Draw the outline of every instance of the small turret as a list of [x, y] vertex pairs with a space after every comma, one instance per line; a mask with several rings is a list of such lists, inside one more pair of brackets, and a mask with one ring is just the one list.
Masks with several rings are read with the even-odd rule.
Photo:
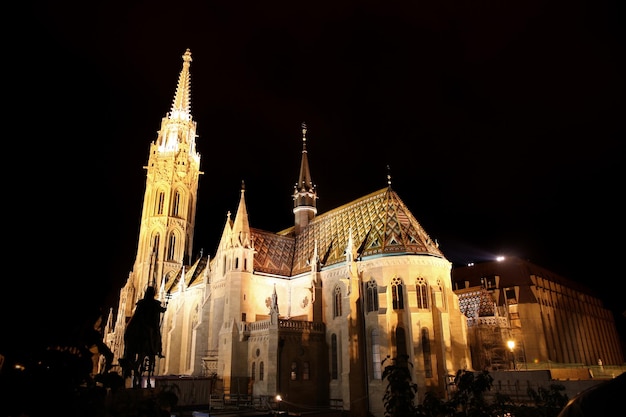
[[307, 128], [304, 122], [302, 124], [302, 141], [303, 145], [300, 171], [298, 181], [294, 187], [294, 192], [293, 196], [294, 204], [294, 231], [296, 235], [310, 223], [317, 213], [316, 205], [317, 195], [316, 188], [312, 181], [308, 161], [306, 145], [306, 136]]

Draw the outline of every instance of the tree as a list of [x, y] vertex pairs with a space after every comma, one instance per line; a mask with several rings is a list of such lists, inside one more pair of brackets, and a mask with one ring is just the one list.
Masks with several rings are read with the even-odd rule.
[[387, 380], [387, 387], [383, 399], [385, 407], [385, 416], [390, 417], [408, 417], [417, 415], [417, 409], [414, 404], [414, 400], [417, 393], [417, 384], [412, 382], [411, 371], [409, 367], [413, 365], [408, 361], [408, 355], [401, 355], [400, 357], [392, 359], [392, 363], [384, 368], [382, 378]]
[[458, 370], [455, 379], [456, 390], [452, 395], [449, 401], [449, 405], [457, 411], [456, 415], [465, 416], [490, 416], [490, 406], [485, 400], [484, 393], [492, 388], [493, 378], [488, 371], [476, 372], [464, 370]]

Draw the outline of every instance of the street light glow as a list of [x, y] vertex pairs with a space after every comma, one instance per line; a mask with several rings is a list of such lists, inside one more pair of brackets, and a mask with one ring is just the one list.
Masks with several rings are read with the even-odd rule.
[[508, 340], [507, 343], [507, 345], [511, 352], [513, 352], [513, 351], [515, 347], [515, 341], [511, 340]]

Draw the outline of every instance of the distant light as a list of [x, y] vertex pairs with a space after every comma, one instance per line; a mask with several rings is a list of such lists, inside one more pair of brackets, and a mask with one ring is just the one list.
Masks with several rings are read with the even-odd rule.
[[503, 256], [498, 256], [496, 259], [496, 261], [500, 262], [505, 260], [505, 257]]
[[282, 401], [282, 398], [280, 394], [278, 394], [278, 396], [277, 394], [275, 398], [278, 402]]
[[471, 262], [466, 265], [469, 267], [474, 266], [474, 264], [475, 263]]
[[515, 346], [515, 341], [511, 340], [508, 340], [507, 343], [508, 348], [512, 351], [511, 352], [514, 350]]

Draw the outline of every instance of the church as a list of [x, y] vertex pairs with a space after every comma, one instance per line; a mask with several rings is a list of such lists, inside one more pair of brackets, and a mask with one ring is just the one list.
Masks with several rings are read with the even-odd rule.
[[301, 140], [300, 170], [292, 175], [297, 182], [290, 197], [293, 201], [293, 226], [281, 231], [258, 230], [249, 222], [244, 183], [234, 214], [228, 213], [215, 254], [194, 253], [193, 243], [197, 204], [201, 159], [196, 147], [196, 123], [191, 115], [190, 50], [182, 55], [182, 66], [170, 111], [163, 118], [156, 138], [149, 146], [145, 188], [135, 262], [120, 293], [118, 311], [110, 313], [104, 337], [117, 359], [123, 357], [125, 327], [148, 287], [156, 287], [156, 296], [166, 308], [161, 323], [162, 357], [155, 360], [155, 376], [210, 377], [219, 381], [224, 394], [244, 393], [253, 397], [281, 396], [286, 402], [304, 407], [326, 407], [333, 403], [353, 415], [384, 416], [384, 397], [387, 381], [382, 378], [384, 367], [407, 357], [412, 379], [419, 386], [417, 404], [428, 390], [445, 396], [450, 376], [460, 369], [470, 369], [472, 363], [467, 342], [467, 320], [460, 310], [458, 297], [453, 290], [451, 276], [452, 265], [390, 184], [322, 214], [317, 212], [317, 192], [307, 154], [307, 126], [302, 123]]

